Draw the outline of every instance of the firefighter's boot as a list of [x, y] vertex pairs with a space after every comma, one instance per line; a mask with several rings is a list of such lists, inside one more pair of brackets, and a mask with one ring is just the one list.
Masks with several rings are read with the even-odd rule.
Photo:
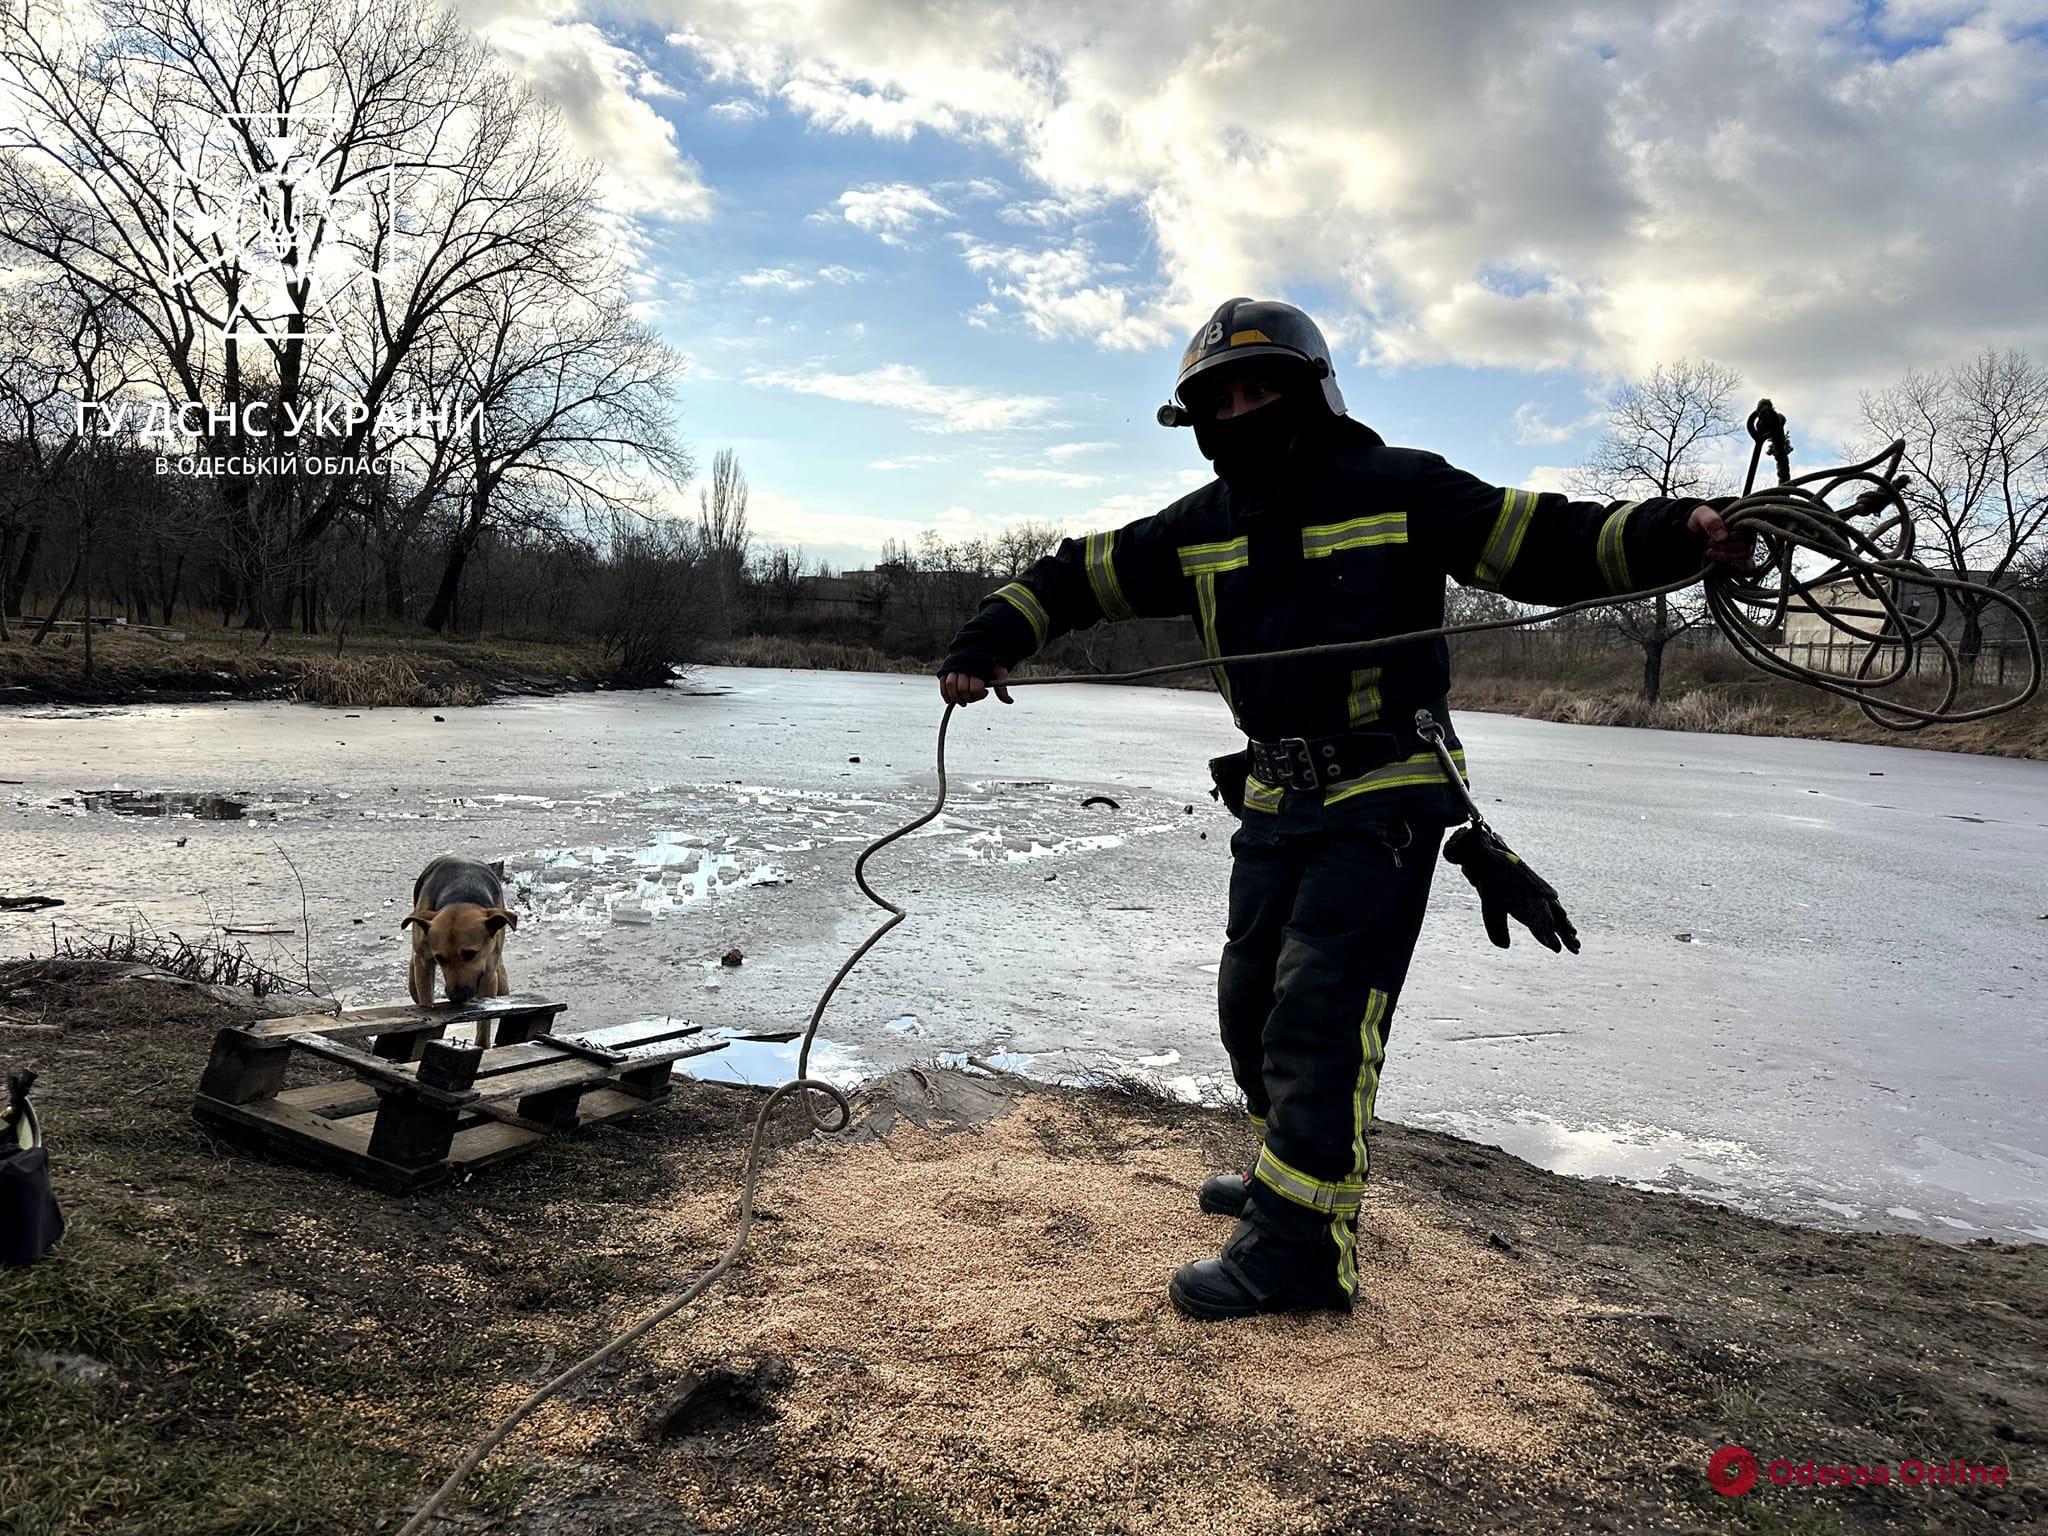
[[1169, 1283], [1169, 1296], [1178, 1310], [1198, 1320], [1222, 1320], [1270, 1313], [1326, 1309], [1350, 1313], [1356, 1296], [1355, 1267], [1349, 1256], [1355, 1240], [1355, 1214], [1293, 1228], [1265, 1223], [1254, 1198], [1217, 1258], [1190, 1262], [1175, 1272]]
[[1213, 1175], [1204, 1181], [1199, 1190], [1198, 1197], [1200, 1209], [1205, 1213], [1229, 1216], [1234, 1219], [1241, 1217], [1247, 1205], [1250, 1177], [1249, 1173], [1227, 1172]]

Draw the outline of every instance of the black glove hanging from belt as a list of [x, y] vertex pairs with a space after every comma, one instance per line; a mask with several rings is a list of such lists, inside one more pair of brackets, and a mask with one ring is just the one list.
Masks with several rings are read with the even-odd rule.
[[1465, 789], [1463, 779], [1443, 743], [1442, 727], [1428, 710], [1417, 711], [1416, 731], [1433, 748], [1448, 778], [1468, 809], [1471, 823], [1454, 831], [1444, 844], [1443, 857], [1459, 866], [1480, 897], [1487, 934], [1496, 947], [1510, 948], [1509, 916], [1520, 922], [1553, 953], [1567, 947], [1575, 955], [1581, 947], [1576, 931], [1552, 886], [1520, 859], [1488, 824]]

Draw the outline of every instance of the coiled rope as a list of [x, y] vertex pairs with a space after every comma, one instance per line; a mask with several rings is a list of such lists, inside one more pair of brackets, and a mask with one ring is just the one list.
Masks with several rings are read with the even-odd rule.
[[[1747, 482], [1753, 485], [1759, 453], [1772, 437], [1782, 483], [1742, 497], [1721, 515], [1731, 535], [1759, 540], [1765, 555], [1747, 576], [1722, 567], [1704, 572], [1707, 610], [1735, 649], [1762, 670], [1855, 702], [1874, 723], [1901, 731], [1983, 719], [2021, 707], [2036, 695], [2042, 678], [2042, 640], [2030, 612], [2010, 595], [1955, 573], [1934, 571], [1913, 559], [1913, 521], [1900, 494], [1904, 440], [1858, 464], [1789, 478], [1782, 422], [1764, 401], [1750, 419], [1754, 450]], [[722, 1255], [681, 1292], [533, 1391], [472, 1449], [397, 1534], [416, 1536], [480, 1463], [544, 1402], [687, 1307], [729, 1271], [752, 1234], [767, 1122], [780, 1102], [799, 1093], [814, 1127], [831, 1134], [851, 1122], [851, 1102], [837, 1085], [809, 1074], [809, 1056], [823, 1014], [840, 985], [877, 942], [909, 914], [869, 885], [864, 869], [874, 854], [940, 816], [948, 799], [946, 741], [955, 705], [947, 704], [936, 732], [936, 797], [924, 813], [868, 843], [857, 857], [853, 876], [863, 896], [890, 915], [850, 954], [824, 988], [802, 1034], [795, 1077], [775, 1088], [762, 1103], [752, 1125], [735, 1234]], [[1010, 678], [1005, 688], [1070, 683], [1120, 684], [1232, 665], [1350, 654], [1414, 641], [1530, 626], [1589, 609], [1640, 602], [1684, 590], [1703, 578], [1698, 571], [1679, 581], [1503, 618], [1441, 626], [1388, 636], [1171, 663], [1111, 674], [1057, 674]], [[2019, 691], [1976, 708], [1953, 709], [1964, 682], [1962, 657], [1940, 629], [1953, 593], [1974, 592], [2011, 613], [2028, 649], [2028, 670]], [[1773, 650], [1769, 635], [1794, 610], [1815, 614], [1865, 648], [1854, 674], [1837, 674], [1794, 663]], [[1940, 704], [1929, 707], [1879, 695], [1919, 674], [1921, 647], [1931, 643], [1939, 653], [1944, 682]], [[1830, 606], [1826, 596], [1846, 581], [1862, 601], [1854, 607]], [[1849, 509], [1835, 510], [1828, 498], [1858, 484], [1866, 486]], [[1932, 613], [1917, 612], [1917, 591], [1934, 594]], [[1819, 558], [1803, 575], [1794, 568], [1801, 555]], [[1862, 516], [1881, 519], [1866, 530], [1853, 525]]]

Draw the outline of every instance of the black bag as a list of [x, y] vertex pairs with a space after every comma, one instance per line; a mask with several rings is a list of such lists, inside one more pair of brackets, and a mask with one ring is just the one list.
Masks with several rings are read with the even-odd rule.
[[36, 1076], [26, 1070], [8, 1078], [8, 1106], [0, 1115], [0, 1265], [27, 1265], [47, 1254], [61, 1235], [65, 1224], [53, 1193], [39, 1126], [27, 1096]]
[[1213, 798], [1219, 798], [1233, 815], [1242, 819], [1246, 781], [1250, 770], [1250, 753], [1248, 749], [1209, 760], [1209, 768], [1214, 786], [1210, 792]]

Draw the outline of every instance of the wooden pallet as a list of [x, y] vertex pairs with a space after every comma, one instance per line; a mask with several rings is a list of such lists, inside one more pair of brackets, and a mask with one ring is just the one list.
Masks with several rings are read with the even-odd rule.
[[[286, 1154], [345, 1172], [389, 1192], [413, 1191], [523, 1153], [550, 1135], [634, 1113], [668, 1095], [673, 1062], [723, 1048], [725, 1041], [696, 1039], [701, 1026], [667, 1019], [617, 1025], [573, 1035], [557, 1033], [554, 1025], [567, 1006], [529, 995], [433, 1007], [401, 1006], [263, 1020], [219, 1031], [194, 1104], [197, 1119]], [[289, 1089], [283, 1085], [293, 1053], [347, 1069], [349, 1075]], [[495, 1023], [495, 1044], [488, 1049], [441, 1039], [449, 1026], [488, 1018]]]

